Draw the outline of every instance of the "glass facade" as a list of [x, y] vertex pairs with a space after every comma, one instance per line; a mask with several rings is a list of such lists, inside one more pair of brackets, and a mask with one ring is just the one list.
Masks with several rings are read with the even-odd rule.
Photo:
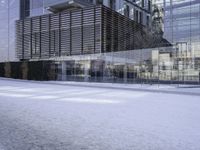
[[19, 15], [20, 9], [19, 0], [0, 0], [0, 62], [9, 61], [14, 61], [18, 58], [16, 58], [15, 45], [15, 21], [19, 19]]
[[[152, 34], [152, 38], [155, 44], [162, 42], [156, 39], [164, 39], [167, 43], [171, 43], [167, 47], [165, 46], [150, 48], [151, 46], [140, 49], [138, 48], [127, 51], [126, 47], [116, 51], [113, 46], [106, 53], [92, 54], [49, 58], [57, 62], [58, 79], [87, 81], [124, 82], [175, 82], [184, 82], [182, 83], [191, 82], [200, 83], [200, 0], [84, 0], [90, 3], [97, 4], [103, 4], [138, 23], [145, 33], [148, 32]], [[19, 13], [19, 8], [21, 8], [19, 0], [0, 0], [0, 46], [0, 61], [11, 61], [16, 60], [15, 53], [15, 20], [18, 20], [20, 16], [23, 16], [28, 19], [30, 17], [39, 16], [43, 14], [52, 13], [45, 8], [60, 3], [66, 2], [68, 0], [23, 0], [24, 3], [23, 8], [23, 15]], [[107, 30], [106, 42], [115, 42], [117, 38], [112, 39], [108, 37], [116, 37], [119, 35], [118, 30]], [[142, 31], [135, 41], [138, 45], [147, 42], [147, 38], [142, 38], [144, 34]], [[134, 29], [135, 35], [138, 34], [137, 28]], [[127, 42], [126, 38], [123, 39], [120, 43]], [[123, 29], [128, 29], [125, 24]], [[92, 36], [87, 36], [93, 40]], [[108, 22], [107, 28], [110, 27]], [[81, 0], [73, 0], [77, 2]], [[125, 37], [129, 35], [128, 34], [123, 36]], [[76, 33], [79, 35], [80, 31]]]
[[[140, 49], [131, 51], [113, 52], [102, 54], [95, 59], [93, 55], [88, 58], [82, 58], [82, 60], [76, 59], [73, 64], [70, 75], [63, 70], [63, 66], [67, 61], [62, 62], [58, 68], [59, 80], [63, 80], [63, 76], [67, 80], [95, 81], [106, 82], [118, 82], [141, 83], [194, 83], [200, 84], [200, 0], [153, 0], [152, 15], [152, 20], [151, 29], [155, 36], [161, 36], [171, 43], [171, 46], [167, 47], [152, 48], [146, 49]], [[141, 12], [137, 9], [135, 15], [131, 15], [131, 8], [126, 7], [129, 12], [126, 14], [136, 18], [136, 21], [141, 22]], [[143, 6], [144, 2], [140, 1], [136, 1], [139, 5]], [[75, 66], [79, 66], [78, 70], [82, 70], [80, 73]], [[87, 62], [83, 60], [88, 59]]]
[[[153, 24], [157, 26], [157, 31], [160, 31], [164, 38], [168, 40], [171, 44], [172, 43], [175, 48], [173, 53], [176, 53], [176, 58], [172, 59], [171, 63], [175, 62], [177, 66], [176, 69], [177, 69], [181, 72], [182, 76], [196, 76], [198, 79], [200, 67], [200, 61], [199, 63], [200, 57], [200, 1], [198, 0], [154, 0], [154, 8], [156, 8], [157, 16], [157, 24], [155, 23]], [[185, 75], [189, 73], [191, 75]]]
[[197, 42], [199, 42], [200, 36], [200, 1], [198, 0], [154, 0], [154, 9], [156, 5], [160, 11], [160, 17], [161, 17], [160, 21], [162, 25], [165, 38], [172, 43], [182, 42], [186, 42], [189, 44], [193, 44]]

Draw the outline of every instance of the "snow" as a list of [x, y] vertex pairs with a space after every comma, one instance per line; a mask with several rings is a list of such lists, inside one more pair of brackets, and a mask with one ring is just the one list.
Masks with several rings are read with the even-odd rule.
[[52, 84], [50, 83], [61, 85], [77, 86], [86, 87], [84, 86], [91, 87], [106, 88], [110, 88], [122, 90], [140, 91], [149, 92], [155, 92], [175, 94], [194, 95], [200, 96], [200, 84], [193, 85], [181, 84], [143, 84], [127, 84], [109, 83], [101, 83], [87, 82], [83, 82], [65, 81], [67, 82], [61, 81], [50, 81], [44, 83]]
[[104, 83], [92, 83], [58, 82], [53, 81], [49, 82], [38, 82], [2, 79], [1, 77], [0, 82], [0, 150], [25, 150], [29, 149], [34, 150], [56, 150], [54, 149], [63, 150], [173, 150], [195, 150], [200, 149], [200, 95], [200, 88], [177, 88], [176, 86], [164, 85], [127, 85]]

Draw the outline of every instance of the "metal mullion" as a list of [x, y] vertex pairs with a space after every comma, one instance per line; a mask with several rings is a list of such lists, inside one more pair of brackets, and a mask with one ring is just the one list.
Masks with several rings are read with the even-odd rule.
[[83, 8], [81, 11], [81, 54], [83, 54]]
[[96, 51], [96, 8], [94, 6], [94, 54]]
[[49, 59], [51, 56], [51, 17], [50, 14], [48, 18], [49, 24], [49, 30], [48, 28], [49, 32]]
[[24, 59], [24, 21], [22, 21], [22, 59]]
[[70, 10], [70, 29], [69, 27], [70, 31], [70, 55], [72, 55], [72, 12]]
[[41, 59], [41, 49], [42, 51], [41, 47], [42, 45], [41, 41], [42, 43], [41, 38], [42, 40], [41, 36], [42, 32], [41, 34], [41, 27], [42, 29], [41, 22], [41, 17], [40, 15], [39, 27], [40, 25], [40, 30], [39, 34], [40, 38], [39, 39], [39, 45], [40, 49], [39, 47], [40, 51], [40, 56], [39, 56]]
[[32, 26], [32, 19], [30, 19], [30, 39], [31, 37], [30, 41], [31, 47], [30, 45], [31, 49], [31, 58], [32, 60], [33, 51], [32, 53], [33, 49], [32, 47], [33, 45], [33, 44], [32, 41], [33, 43], [32, 38], [32, 29], [33, 31]]
[[59, 56], [61, 56], [61, 13], [59, 13]]

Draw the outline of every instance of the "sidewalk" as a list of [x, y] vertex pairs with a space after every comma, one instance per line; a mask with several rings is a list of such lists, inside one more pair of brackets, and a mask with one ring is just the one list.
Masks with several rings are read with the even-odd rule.
[[58, 84], [60, 85], [73, 86], [89, 87], [96, 88], [104, 88], [120, 90], [128, 90], [148, 92], [163, 93], [176, 94], [187, 95], [200, 96], [200, 85], [168, 85], [162, 84], [158, 85], [154, 84], [153, 85], [147, 84], [128, 84], [110, 83], [103, 83], [85, 82], [81, 82], [63, 81], [45, 81], [45, 83]]
[[178, 85], [172, 84], [174, 85], [167, 84], [152, 84], [154, 85], [146, 84], [128, 84], [110, 83], [103, 83], [87, 82], [83, 82], [65, 81], [36, 81], [24, 80], [5, 78], [0, 78], [0, 80], [14, 81], [21, 82], [31, 83], [54, 84], [64, 86], [73, 86], [80, 87], [99, 88], [108, 89], [123, 90], [136, 91], [147, 92], [171, 94], [191, 95], [194, 96], [200, 96], [200, 85]]

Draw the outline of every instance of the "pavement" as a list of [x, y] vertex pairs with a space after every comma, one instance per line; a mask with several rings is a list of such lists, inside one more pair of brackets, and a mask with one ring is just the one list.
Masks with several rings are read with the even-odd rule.
[[[200, 149], [200, 133], [200, 103], [198, 93], [199, 88], [180, 88], [169, 86], [153, 85], [130, 85], [95, 83], [55, 82], [47, 82], [25, 81], [1, 78], [0, 81], [0, 150], [196, 150]], [[169, 91], [177, 91], [178, 88], [182, 92], [190, 92], [190, 94], [172, 93], [159, 92], [160, 90]], [[197, 93], [194, 97], [191, 93]]]

